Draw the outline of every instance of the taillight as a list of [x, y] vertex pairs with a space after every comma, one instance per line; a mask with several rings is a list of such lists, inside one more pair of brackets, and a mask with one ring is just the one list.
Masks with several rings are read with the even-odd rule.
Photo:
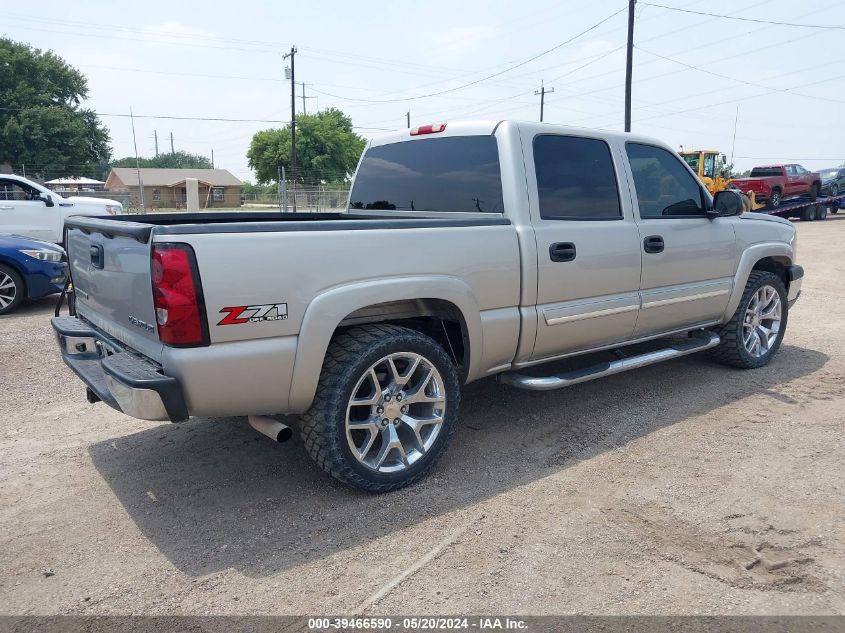
[[162, 343], [181, 347], [209, 345], [209, 339], [202, 290], [193, 249], [189, 245], [176, 243], [170, 244], [153, 244], [151, 269], [152, 287], [159, 337]]
[[434, 124], [426, 125], [414, 128], [410, 131], [410, 136], [443, 132], [446, 128], [446, 123], [440, 123], [438, 124]]

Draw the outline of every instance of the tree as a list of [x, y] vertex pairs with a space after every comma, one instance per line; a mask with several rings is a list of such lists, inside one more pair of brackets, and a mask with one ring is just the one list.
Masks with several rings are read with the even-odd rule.
[[247, 155], [250, 167], [255, 170], [258, 183], [266, 183], [277, 180], [279, 167], [285, 167], [289, 179], [305, 184], [345, 181], [354, 170], [367, 141], [353, 131], [351, 119], [338, 109], [331, 108], [312, 115], [301, 115], [297, 117], [297, 169], [294, 175], [291, 168], [291, 138], [289, 126], [257, 132], [253, 137]]
[[735, 177], [734, 167], [734, 163], [733, 162], [729, 163], [726, 163], [720, 166], [717, 171], [717, 175], [723, 178], [728, 179]]
[[108, 128], [102, 125], [94, 111], [80, 106], [81, 101], [88, 97], [87, 80], [83, 74], [51, 51], [45, 52], [7, 38], [0, 38], [0, 151], [0, 163], [8, 162], [16, 168], [25, 166], [28, 172], [44, 177], [92, 174], [97, 163], [109, 159], [111, 152]]
[[[210, 159], [204, 156], [181, 151], [159, 154], [158, 156], [149, 158], [139, 157], [138, 162], [139, 166], [143, 168], [203, 168], [210, 169], [212, 166]], [[125, 157], [112, 162], [110, 167], [136, 167], [136, 161], [135, 157]]]

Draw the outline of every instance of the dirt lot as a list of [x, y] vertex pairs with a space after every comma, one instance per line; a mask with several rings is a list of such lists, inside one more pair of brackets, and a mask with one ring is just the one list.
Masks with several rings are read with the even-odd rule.
[[82, 385], [60, 362], [48, 324], [53, 301], [41, 301], [0, 320], [0, 389], [0, 612], [8, 614], [335, 614], [368, 613], [845, 614], [845, 274], [845, 215], [799, 225], [800, 260], [806, 270], [804, 293], [791, 315], [783, 349], [768, 368], [751, 372], [728, 369], [696, 356], [547, 394], [521, 393], [485, 380], [466, 389], [462, 426], [434, 475], [414, 488], [384, 496], [369, 496], [338, 485], [310, 464], [298, 440], [276, 446], [239, 419], [197, 419], [178, 425], [146, 423], [85, 402]]

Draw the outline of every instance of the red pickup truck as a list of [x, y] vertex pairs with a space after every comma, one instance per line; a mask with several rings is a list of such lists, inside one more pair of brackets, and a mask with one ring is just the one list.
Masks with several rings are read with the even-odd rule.
[[821, 178], [819, 173], [808, 171], [796, 164], [762, 166], [753, 168], [748, 178], [740, 178], [732, 180], [730, 185], [744, 192], [753, 191], [757, 200], [766, 203], [769, 208], [777, 208], [784, 199], [804, 195], [809, 195], [811, 200], [815, 200], [821, 189]]

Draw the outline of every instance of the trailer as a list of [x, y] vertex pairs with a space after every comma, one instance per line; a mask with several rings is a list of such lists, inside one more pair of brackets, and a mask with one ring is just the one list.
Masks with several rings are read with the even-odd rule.
[[776, 208], [768, 208], [766, 204], [757, 202], [754, 193], [750, 191], [746, 194], [750, 200], [751, 210], [755, 212], [778, 216], [788, 219], [797, 218], [803, 221], [825, 220], [828, 214], [837, 214], [840, 208], [845, 208], [845, 194], [834, 196], [824, 196], [811, 200], [809, 196], [802, 196], [785, 201]]

